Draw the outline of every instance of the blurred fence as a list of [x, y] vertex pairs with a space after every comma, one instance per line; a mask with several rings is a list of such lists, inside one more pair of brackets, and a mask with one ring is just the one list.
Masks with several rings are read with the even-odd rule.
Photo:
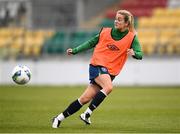
[[[14, 84], [11, 76], [11, 72], [15, 65], [25, 65], [29, 67], [32, 73], [31, 82], [30, 80], [29, 84], [34, 85], [80, 85], [82, 84], [87, 85], [89, 82], [88, 78], [89, 60], [90, 57], [74, 56], [75, 57], [69, 56], [71, 57], [55, 58], [36, 61], [29, 60], [7, 61], [0, 61], [0, 84]], [[180, 60], [177, 58], [150, 58], [144, 57], [143, 60], [135, 60], [130, 58], [125, 65], [119, 76], [118, 75], [113, 82], [115, 85], [124, 86], [180, 86]]]

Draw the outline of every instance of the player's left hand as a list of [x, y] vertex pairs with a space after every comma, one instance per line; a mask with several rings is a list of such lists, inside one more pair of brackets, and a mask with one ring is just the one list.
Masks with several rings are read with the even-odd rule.
[[127, 54], [131, 56], [135, 56], [134, 50], [132, 49], [127, 49]]

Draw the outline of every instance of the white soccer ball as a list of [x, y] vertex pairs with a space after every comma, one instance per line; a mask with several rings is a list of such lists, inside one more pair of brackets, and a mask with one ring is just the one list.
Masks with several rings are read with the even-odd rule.
[[22, 65], [18, 65], [14, 67], [12, 73], [12, 78], [14, 82], [21, 85], [25, 84], [29, 82], [31, 78], [31, 73], [30, 69], [26, 66]]

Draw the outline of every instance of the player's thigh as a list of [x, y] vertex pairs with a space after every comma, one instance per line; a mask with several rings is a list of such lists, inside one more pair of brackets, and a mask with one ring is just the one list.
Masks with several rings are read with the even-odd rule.
[[80, 99], [79, 97], [81, 103], [84, 104], [88, 103], [97, 93], [98, 92], [99, 92], [101, 88], [95, 84], [92, 84], [88, 85], [88, 86], [81, 96], [80, 95]]
[[99, 75], [96, 79], [95, 77], [95, 82], [103, 88], [102, 90], [106, 92], [105, 93], [109, 94], [112, 90], [113, 87], [111, 78], [109, 74], [103, 74]]

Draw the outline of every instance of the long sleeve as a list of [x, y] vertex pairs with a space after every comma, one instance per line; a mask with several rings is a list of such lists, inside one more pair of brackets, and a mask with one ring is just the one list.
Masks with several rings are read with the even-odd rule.
[[76, 54], [80, 52], [85, 51], [94, 47], [95, 47], [99, 40], [99, 34], [98, 34], [91, 39], [78, 46], [74, 48], [73, 48], [72, 52], [73, 50], [73, 54]]
[[135, 54], [136, 55], [132, 57], [139, 60], [141, 60], [143, 56], [143, 53], [138, 39], [136, 35], [135, 37], [132, 44], [132, 49], [134, 50]]

